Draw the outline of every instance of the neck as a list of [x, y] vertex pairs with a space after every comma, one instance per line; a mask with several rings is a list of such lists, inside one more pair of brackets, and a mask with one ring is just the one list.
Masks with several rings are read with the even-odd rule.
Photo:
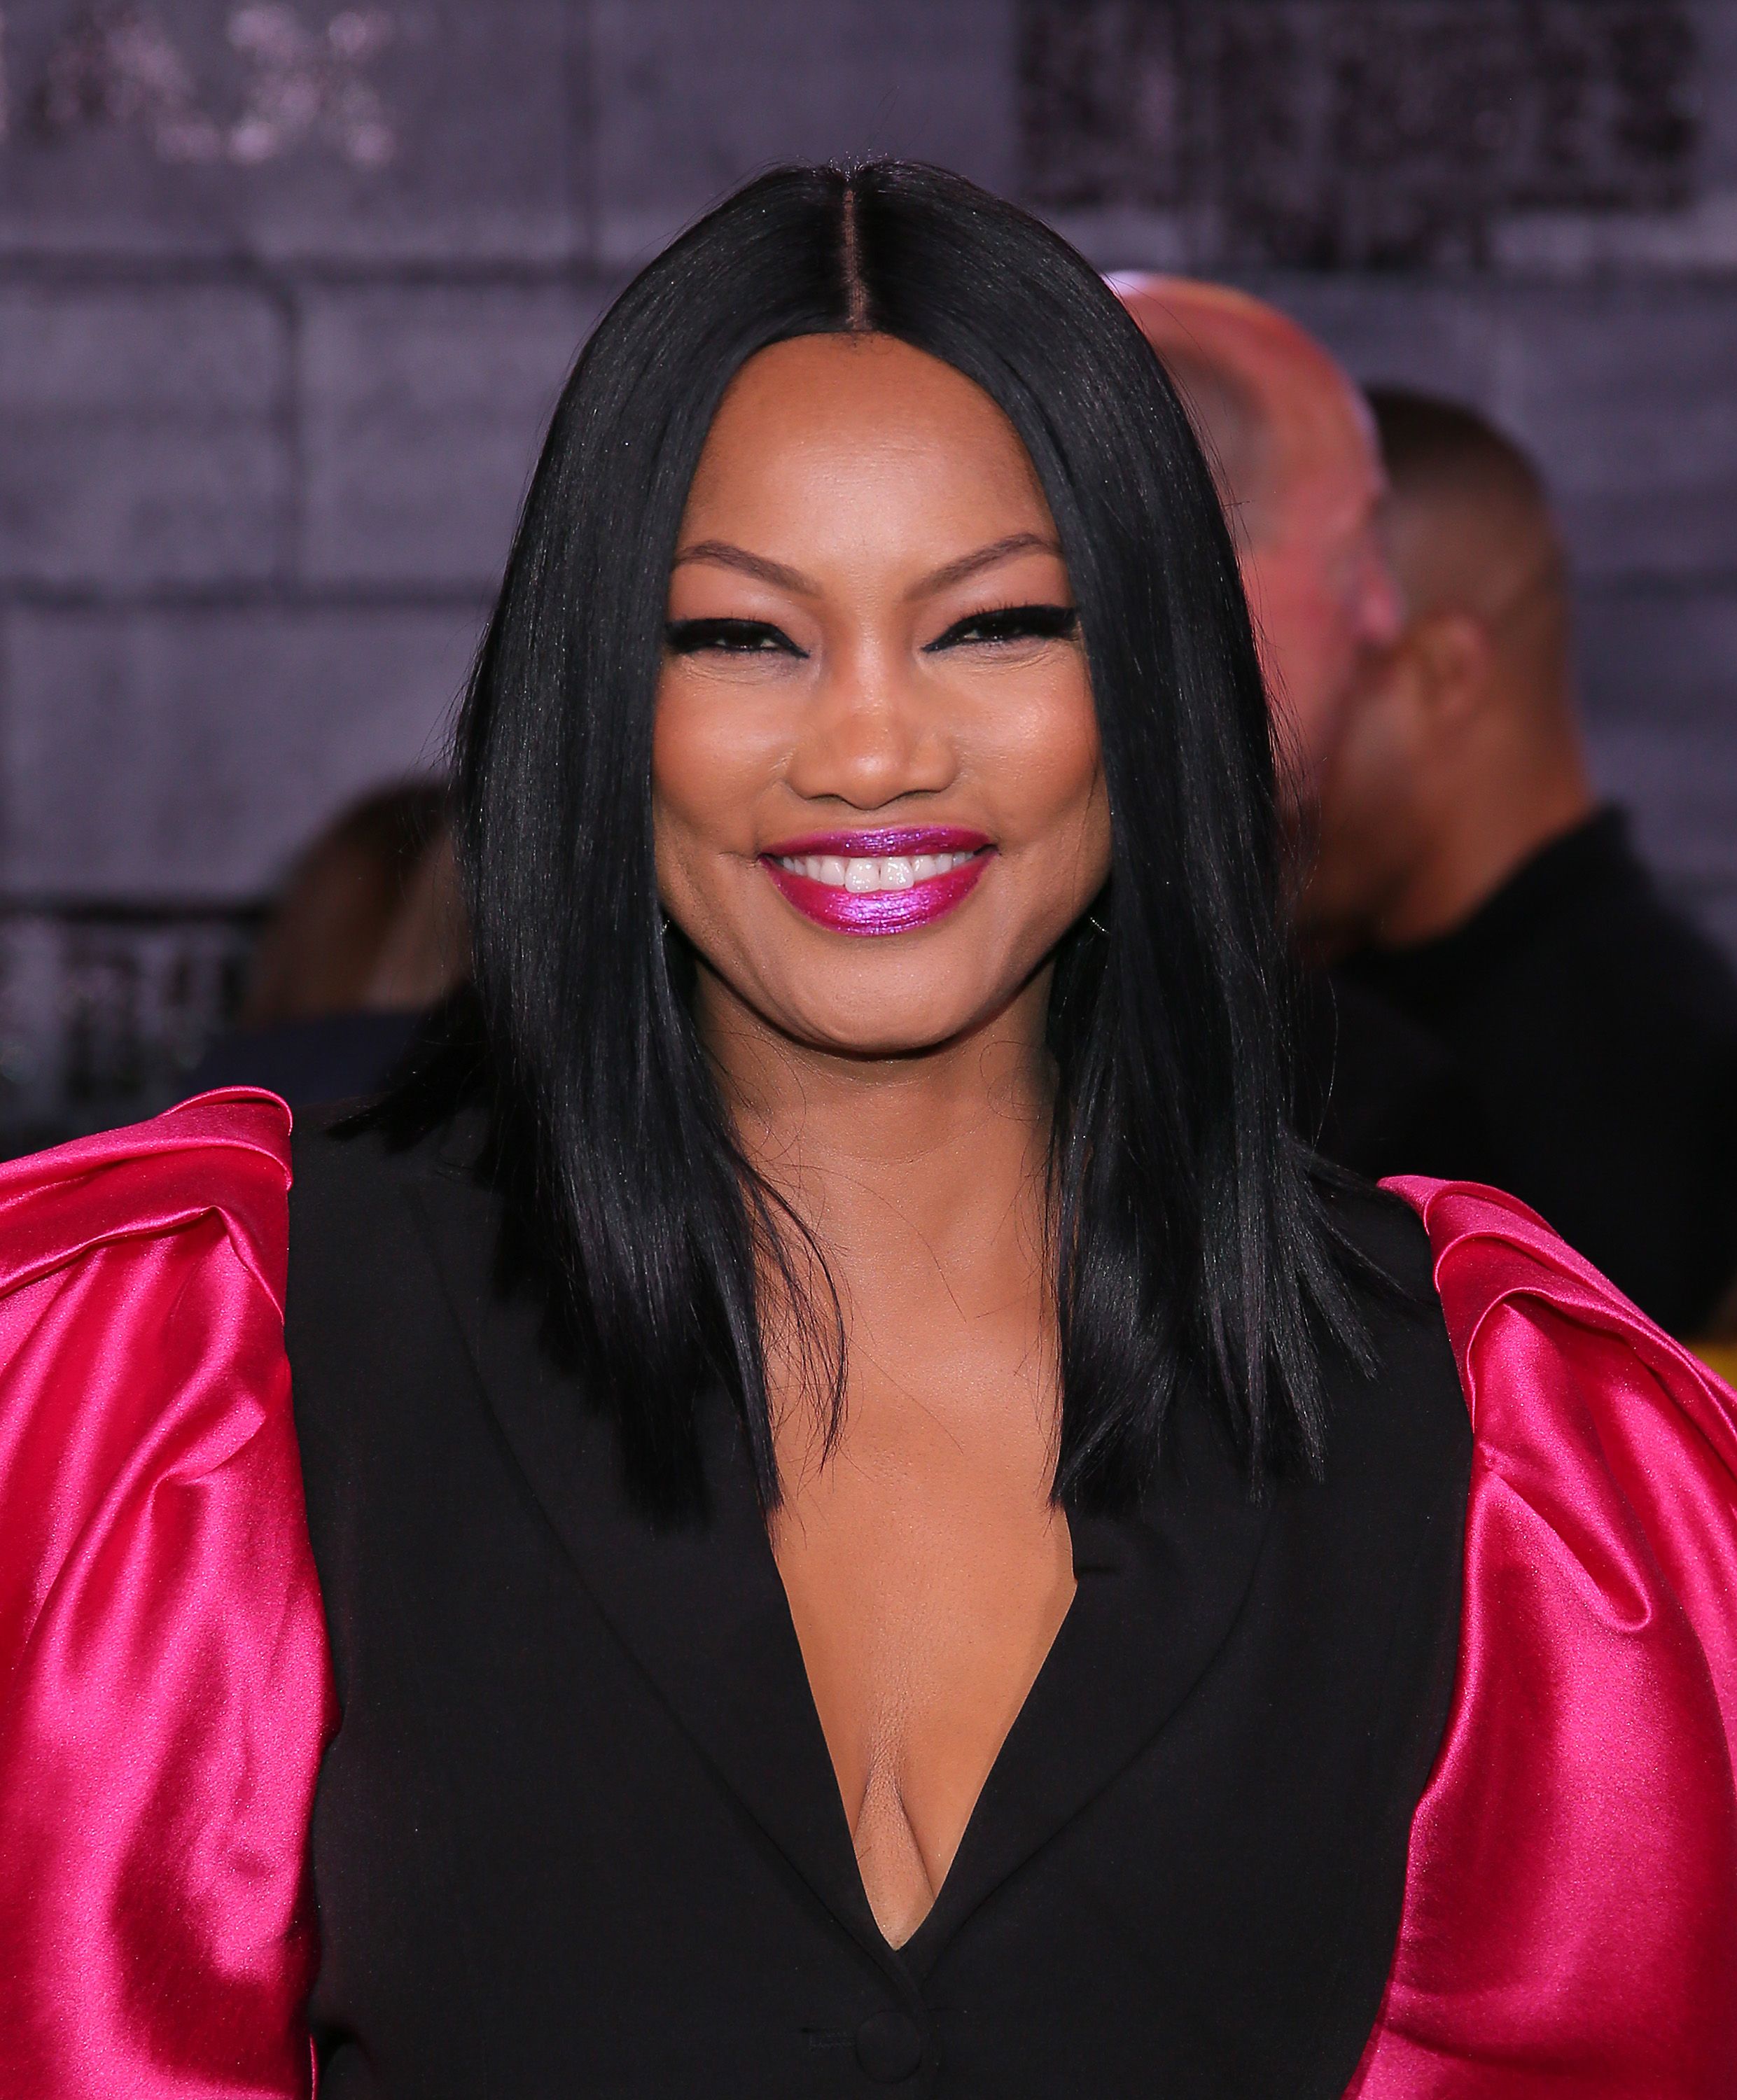
[[1439, 821], [1421, 827], [1425, 840], [1379, 921], [1376, 938], [1381, 947], [1399, 947], [1438, 938], [1463, 924], [1543, 848], [1584, 822], [1596, 808], [1596, 797], [1577, 739], [1567, 737], [1516, 743], [1487, 756], [1465, 780], [1442, 783]]
[[879, 1058], [845, 1055], [799, 1043], [771, 1028], [702, 969], [696, 1016], [746, 1158], [849, 1269], [862, 1260], [879, 1261], [891, 1240], [917, 1234], [945, 1268], [1003, 1236], [1010, 1217], [1026, 1217], [1041, 1187], [1052, 1106], [1052, 1079], [1042, 1038], [1050, 973], [1045, 970], [992, 1019], [940, 1047]]
[[[807, 1228], [826, 1267], [822, 1278], [798, 1234], [783, 1235], [798, 1288], [813, 1305], [834, 1292], [843, 1325], [846, 1416], [853, 1437], [922, 1417], [932, 1426], [965, 1405], [1050, 1423], [1058, 1397], [1044, 1176], [1053, 1089], [1040, 1035], [1050, 977], [1046, 970], [1001, 1016], [945, 1046], [917, 1055], [872, 1059], [839, 1057], [792, 1043], [703, 982], [698, 1017], [749, 1162]], [[780, 1276], [768, 1264], [761, 1270], [762, 1328], [780, 1470], [789, 1484], [817, 1479], [832, 1449], [810, 1330], [786, 1318]]]

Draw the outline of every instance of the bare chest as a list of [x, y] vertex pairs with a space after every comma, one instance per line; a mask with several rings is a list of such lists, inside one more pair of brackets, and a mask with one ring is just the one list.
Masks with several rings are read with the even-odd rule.
[[872, 1908], [891, 1942], [902, 1944], [933, 1904], [1000, 1748], [1025, 1701], [1072, 1600], [1074, 1577], [1067, 1520], [1048, 1501], [1051, 1462], [1047, 1425], [1002, 1414], [994, 1427], [935, 1418], [901, 1419], [897, 1411], [851, 1432], [829, 1464], [793, 1494], [774, 1528], [775, 1551]]

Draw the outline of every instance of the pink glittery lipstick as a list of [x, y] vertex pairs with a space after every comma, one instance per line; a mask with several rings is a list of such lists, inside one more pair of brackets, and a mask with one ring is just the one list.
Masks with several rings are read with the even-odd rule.
[[778, 843], [761, 854], [760, 863], [785, 899], [811, 920], [831, 930], [860, 936], [891, 935], [930, 924], [962, 902], [978, 883], [994, 850], [984, 834], [955, 827], [928, 826], [810, 834]]

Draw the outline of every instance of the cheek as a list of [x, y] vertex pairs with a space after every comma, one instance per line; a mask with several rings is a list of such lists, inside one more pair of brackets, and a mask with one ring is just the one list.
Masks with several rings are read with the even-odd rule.
[[688, 845], [738, 851], [751, 842], [755, 801], [782, 761], [782, 735], [749, 696], [717, 690], [709, 682], [675, 669], [666, 672], [660, 682], [653, 721], [652, 777], [655, 832], [660, 859]]
[[1108, 805], [1102, 774], [1101, 741], [1089, 687], [1082, 669], [1024, 695], [1020, 703], [993, 710], [988, 727], [984, 776], [996, 781], [996, 796], [1009, 842], [1039, 844], [1064, 839], [1076, 845], [1099, 882], [1107, 868], [1109, 849]]
[[1340, 831], [1379, 855], [1403, 836], [1416, 766], [1414, 722], [1401, 697], [1384, 692], [1354, 710], [1334, 765], [1328, 805]]

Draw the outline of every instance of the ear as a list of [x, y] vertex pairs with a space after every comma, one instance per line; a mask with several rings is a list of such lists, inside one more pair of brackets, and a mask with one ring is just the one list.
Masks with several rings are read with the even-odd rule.
[[1484, 625], [1470, 613], [1455, 609], [1419, 615], [1412, 623], [1406, 641], [1419, 674], [1423, 704], [1439, 728], [1447, 730], [1469, 723], [1481, 712], [1493, 686], [1494, 651]]

